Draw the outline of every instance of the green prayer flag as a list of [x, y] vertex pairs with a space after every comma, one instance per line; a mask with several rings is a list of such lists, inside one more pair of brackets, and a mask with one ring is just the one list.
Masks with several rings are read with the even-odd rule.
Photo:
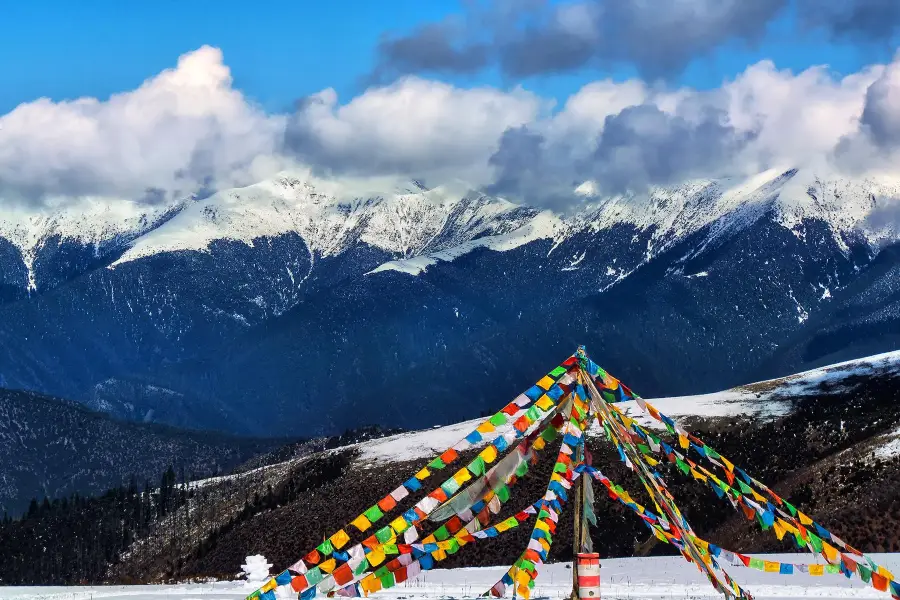
[[496, 494], [501, 503], [505, 503], [509, 500], [510, 494], [508, 487], [504, 485], [496, 490]]
[[486, 467], [484, 459], [480, 456], [478, 456], [468, 465], [468, 469], [473, 475], [478, 476], [484, 475]]
[[383, 565], [377, 569], [374, 573], [375, 576], [380, 579], [389, 572], [387, 565]]
[[389, 541], [393, 536], [393, 530], [389, 526], [385, 526], [375, 532], [375, 536], [377, 540], [383, 544]]
[[368, 520], [373, 523], [381, 519], [385, 515], [377, 505], [373, 505], [363, 513]]
[[535, 406], [531, 406], [526, 412], [525, 415], [529, 420], [533, 422], [538, 420], [541, 417], [539, 409]]
[[459, 490], [461, 486], [456, 480], [451, 478], [440, 485], [441, 489], [449, 496], [452, 496]]
[[740, 489], [743, 494], [752, 494], [752, 489], [748, 486], [741, 480], [737, 479], [738, 484]]
[[315, 567], [315, 568], [308, 570], [305, 574], [306, 579], [308, 584], [311, 586], [315, 585], [319, 583], [324, 579], [324, 575], [319, 567]]
[[861, 579], [866, 583], [870, 583], [871, 578], [872, 570], [862, 564], [858, 564], [857, 569]]
[[707, 445], [706, 447], [705, 445], [705, 450], [708, 457], [713, 459], [717, 459], [721, 458], [721, 455], [711, 447]]
[[554, 441], [557, 437], [558, 433], [556, 429], [552, 427], [547, 427], [541, 432], [540, 436], [545, 442], [549, 443]]
[[841, 571], [840, 570], [839, 566], [829, 564], [824, 567], [827, 574], [837, 574]]
[[353, 570], [354, 575], [360, 575], [366, 572], [369, 566], [367, 558], [363, 558], [360, 564]]
[[792, 516], [796, 517], [798, 513], [797, 509], [790, 503], [786, 501], [784, 501], [784, 505], [785, 505]]
[[439, 470], [444, 469], [446, 465], [439, 456], [437, 457], [427, 464], [428, 468]]
[[386, 555], [394, 555], [399, 554], [399, 549], [397, 545], [388, 543], [383, 545], [383, 550]]
[[652, 452], [649, 446], [642, 444], [637, 444], [637, 445], [639, 449], [643, 454], [648, 455], [652, 453]]
[[558, 473], [565, 473], [567, 469], [565, 464], [560, 462], [557, 462], [554, 467], [553, 472]]
[[518, 526], [518, 522], [516, 518], [514, 517], [508, 517], [504, 522], [505, 524], [511, 528], [514, 528]]
[[688, 464], [681, 459], [680, 458], [676, 458], [676, 463], [678, 468], [686, 475], [690, 473], [690, 468]]
[[493, 425], [496, 427], [504, 425], [508, 422], [507, 415], [501, 412], [494, 415], [489, 421]]
[[334, 550], [332, 542], [329, 540], [327, 540], [318, 546], [317, 545], [316, 550], [325, 555], [330, 555]]
[[394, 573], [389, 572], [382, 577], [379, 577], [383, 589], [389, 588], [395, 586]]
[[536, 570], [535, 564], [531, 561], [524, 559], [520, 561], [519, 568], [530, 572], [535, 572]]
[[515, 471], [515, 475], [520, 478], [529, 472], [529, 467], [527, 461], [523, 461], [523, 462], [519, 464]]
[[547, 510], [543, 509], [538, 513], [537, 518], [539, 520], [551, 517], [550, 516], [550, 514]]
[[821, 553], [823, 550], [822, 540], [815, 534], [808, 530], [807, 529], [808, 536], [813, 547], [815, 551]]
[[756, 558], [752, 558], [750, 561], [749, 567], [757, 570], [764, 571], [765, 566], [764, 565], [764, 560]]
[[460, 549], [459, 541], [454, 538], [450, 538], [449, 542], [447, 550], [446, 549], [447, 554], [454, 554]]
[[450, 535], [448, 529], [446, 525], [442, 525], [440, 528], [435, 531], [433, 535], [437, 541], [444, 541], [448, 539]]
[[565, 368], [561, 366], [558, 366], [549, 373], [548, 375], [553, 378], [556, 378], [562, 375], [566, 372]]

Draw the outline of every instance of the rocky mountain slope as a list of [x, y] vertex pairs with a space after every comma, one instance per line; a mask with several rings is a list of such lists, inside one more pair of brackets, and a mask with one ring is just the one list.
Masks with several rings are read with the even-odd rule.
[[[13, 214], [0, 219], [0, 260], [4, 303], [0, 304], [0, 385], [72, 398], [121, 418], [266, 435], [327, 433], [371, 423], [411, 427], [455, 421], [501, 402], [527, 374], [583, 343], [611, 369], [643, 384], [647, 395], [698, 393], [895, 347], [900, 336], [896, 284], [898, 227], [883, 215], [900, 192], [896, 181], [851, 180], [803, 171], [770, 171], [742, 180], [699, 180], [633, 197], [580, 196], [574, 214], [558, 215], [479, 194], [458, 183], [433, 188], [396, 180], [323, 180], [304, 173], [286, 173], [271, 181], [170, 205], [129, 202], [107, 210], [101, 200], [66, 207], [51, 217]], [[424, 396], [430, 401], [428, 413], [409, 409]]]

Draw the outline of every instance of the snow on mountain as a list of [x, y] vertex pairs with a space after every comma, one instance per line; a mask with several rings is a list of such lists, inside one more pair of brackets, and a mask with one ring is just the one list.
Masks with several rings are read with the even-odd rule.
[[381, 271], [392, 270], [414, 275], [422, 274], [429, 266], [436, 264], [440, 261], [449, 262], [478, 248], [485, 248], [497, 251], [503, 251], [510, 250], [541, 239], [554, 239], [564, 223], [561, 219], [549, 211], [543, 211], [537, 215], [530, 221], [508, 233], [504, 233], [463, 242], [458, 245], [434, 252], [411, 258], [387, 262], [366, 274], [376, 273]]
[[38, 252], [43, 245], [51, 243], [59, 244], [64, 241], [74, 241], [85, 246], [94, 246], [95, 254], [99, 253], [101, 246], [113, 240], [129, 241], [149, 230], [166, 218], [186, 205], [186, 200], [159, 205], [125, 199], [111, 198], [86, 197], [73, 200], [69, 199], [50, 201], [47, 206], [18, 206], [6, 207], [0, 217], [0, 238], [4, 238], [18, 248], [28, 272], [28, 288], [36, 288], [34, 269], [34, 263]]
[[479, 235], [502, 233], [527, 221], [534, 212], [523, 211], [511, 203], [475, 194], [459, 183], [428, 189], [415, 182], [389, 179], [325, 180], [310, 176], [286, 173], [274, 179], [243, 188], [222, 191], [193, 204], [163, 225], [139, 239], [111, 267], [158, 253], [185, 250], [205, 251], [215, 239], [241, 241], [251, 247], [258, 238], [269, 238], [292, 232], [298, 233], [315, 256], [324, 257], [338, 255], [356, 242], [361, 242], [402, 258], [414, 257], [423, 250], [444, 250], [466, 242]]
[[89, 198], [48, 208], [19, 208], [0, 217], [0, 235], [18, 247], [29, 273], [30, 287], [34, 287], [34, 261], [37, 250], [58, 235], [57, 244], [68, 239], [97, 248], [111, 240], [130, 245], [111, 267], [160, 253], [184, 250], [207, 251], [215, 240], [240, 241], [252, 247], [255, 240], [293, 232], [300, 235], [313, 257], [336, 256], [359, 242], [396, 256], [369, 273], [393, 270], [416, 276], [440, 261], [451, 261], [480, 247], [503, 252], [541, 239], [552, 239], [554, 249], [573, 236], [626, 224], [651, 233], [644, 256], [644, 263], [691, 234], [709, 226], [706, 242], [695, 249], [698, 253], [774, 209], [775, 220], [798, 236], [804, 235], [803, 219], [817, 219], [826, 223], [842, 247], [848, 234], [857, 230], [873, 246], [900, 237], [894, 226], [868, 222], [872, 211], [900, 195], [900, 179], [851, 179], [804, 170], [772, 170], [748, 177], [695, 180], [668, 187], [654, 188], [647, 193], [599, 197], [594, 185], [582, 184], [573, 194], [584, 206], [569, 217], [518, 206], [505, 200], [481, 195], [460, 181], [429, 189], [416, 182], [395, 178], [322, 178], [303, 171], [281, 173], [278, 177], [243, 188], [223, 190], [207, 198], [157, 205], [135, 201]]

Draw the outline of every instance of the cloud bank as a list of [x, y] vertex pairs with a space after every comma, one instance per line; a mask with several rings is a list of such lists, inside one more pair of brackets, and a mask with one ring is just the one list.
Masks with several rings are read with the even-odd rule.
[[856, 174], [880, 170], [897, 172], [900, 160], [900, 55], [887, 65], [873, 65], [841, 78], [824, 66], [793, 73], [763, 60], [715, 89], [701, 91], [639, 80], [590, 82], [559, 105], [524, 89], [464, 88], [417, 76], [407, 76], [343, 101], [329, 88], [302, 100], [291, 114], [267, 114], [235, 89], [220, 50], [204, 47], [180, 57], [175, 67], [147, 80], [139, 88], [101, 100], [88, 98], [63, 102], [41, 99], [21, 105], [0, 118], [0, 203], [23, 202], [39, 204], [53, 198], [92, 195], [158, 202], [200, 191], [249, 184], [296, 165], [335, 175], [400, 175], [432, 181], [457, 177], [513, 199], [557, 208], [573, 202], [573, 188], [591, 179], [602, 192], [641, 191], [648, 186], [679, 182], [689, 178], [756, 173], [767, 168], [830, 163], [829, 167]]
[[776, 20], [785, 18], [794, 31], [780, 34], [795, 36], [822, 34], [836, 41], [850, 42], [856, 46], [885, 44], [900, 34], [900, 4], [894, 0], [576, 0], [553, 3], [543, 0], [495, 0], [464, 3], [468, 11], [435, 23], [427, 23], [406, 34], [384, 36], [378, 47], [378, 63], [374, 73], [376, 79], [411, 73], [474, 73], [493, 65], [510, 78], [565, 72], [587, 67], [634, 66], [644, 79], [670, 78], [681, 73], [692, 60], [704, 57], [729, 44], [753, 46]]

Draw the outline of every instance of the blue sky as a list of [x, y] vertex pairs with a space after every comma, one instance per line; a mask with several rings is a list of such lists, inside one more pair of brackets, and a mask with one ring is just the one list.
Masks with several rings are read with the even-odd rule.
[[[179, 55], [207, 44], [221, 48], [235, 80], [234, 85], [272, 112], [288, 111], [295, 99], [328, 87], [335, 88], [343, 101], [360, 92], [362, 79], [373, 67], [379, 37], [387, 31], [403, 34], [421, 24], [462, 12], [461, 3], [450, 0], [303, 0], [250, 3], [230, 0], [130, 2], [100, 0], [78, 3], [67, 0], [37, 0], [4, 3], [4, 17], [0, 22], [0, 115], [22, 103], [44, 96], [57, 100], [86, 96], [105, 98], [112, 93], [129, 90], [174, 63]], [[779, 67], [800, 70], [815, 64], [828, 64], [839, 73], [851, 73], [868, 63], [888, 61], [893, 51], [889, 45], [864, 47], [851, 43], [831, 43], [821, 31], [799, 38], [794, 32], [794, 15], [788, 10], [768, 26], [765, 37], [757, 44], [730, 42], [711, 55], [695, 59], [672, 82], [702, 89], [715, 87], [757, 61], [769, 58]], [[635, 69], [619, 65], [607, 71], [597, 68], [531, 77], [519, 82], [501, 77], [495, 69], [443, 78], [463, 87], [486, 84], [507, 88], [518, 82], [539, 94], [564, 99], [588, 81], [608, 77], [620, 80], [637, 75]]]

